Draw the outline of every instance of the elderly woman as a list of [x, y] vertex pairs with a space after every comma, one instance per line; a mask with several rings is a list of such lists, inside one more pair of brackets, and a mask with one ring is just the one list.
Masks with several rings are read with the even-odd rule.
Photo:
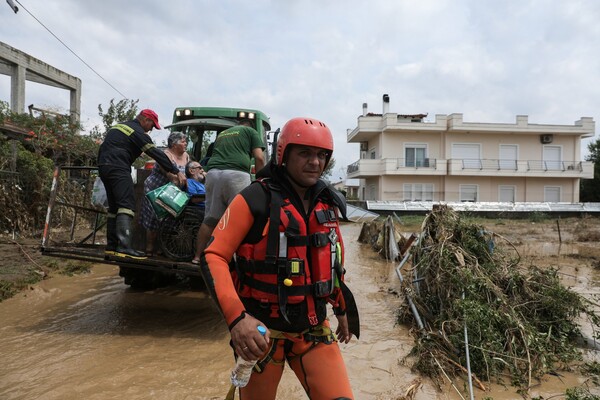
[[[164, 151], [174, 165], [183, 173], [185, 173], [185, 168], [189, 160], [189, 156], [187, 152], [187, 136], [181, 132], [175, 131], [170, 134], [167, 140], [167, 144], [168, 148]], [[140, 222], [146, 230], [146, 254], [150, 256], [154, 255], [159, 222], [148, 199], [144, 196], [141, 215]], [[177, 184], [176, 175], [166, 171], [157, 164], [152, 171], [144, 183], [144, 192], [147, 193], [170, 182]]]

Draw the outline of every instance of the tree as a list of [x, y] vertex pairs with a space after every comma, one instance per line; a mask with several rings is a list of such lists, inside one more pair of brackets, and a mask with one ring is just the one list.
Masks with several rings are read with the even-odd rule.
[[587, 161], [592, 161], [594, 164], [594, 178], [590, 180], [590, 179], [581, 180], [580, 187], [580, 201], [585, 202], [600, 202], [600, 138], [594, 142], [589, 143], [588, 146], [589, 155], [584, 159]]
[[96, 158], [98, 148], [98, 144], [92, 137], [80, 135], [81, 126], [72, 124], [69, 116], [57, 113], [47, 114], [42, 113], [40, 117], [32, 116], [26, 113], [15, 113], [10, 111], [6, 102], [0, 102], [0, 122], [6, 121], [18, 126], [28, 132], [18, 139], [27, 150], [37, 155], [49, 158], [56, 164], [65, 165], [85, 165]]
[[104, 139], [108, 130], [115, 124], [120, 122], [132, 120], [137, 116], [138, 112], [137, 105], [139, 100], [122, 99], [115, 104], [114, 98], [112, 98], [106, 112], [105, 113], [101, 104], [98, 105], [98, 115], [102, 118], [103, 124], [103, 128], [96, 126], [90, 130], [90, 135], [94, 138]]
[[329, 162], [329, 163], [323, 172], [322, 176], [327, 179], [329, 179], [331, 176], [333, 172], [336, 162], [335, 158], [332, 157]]

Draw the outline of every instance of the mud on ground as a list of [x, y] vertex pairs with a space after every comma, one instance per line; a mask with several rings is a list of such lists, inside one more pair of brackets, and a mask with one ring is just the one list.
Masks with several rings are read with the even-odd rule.
[[[0, 236], [0, 282], [15, 282], [36, 270], [47, 276], [41, 284], [26, 284], [27, 296], [16, 296], [0, 306], [0, 316], [4, 323], [1, 353], [8, 357], [6, 366], [0, 366], [0, 397], [13, 399], [34, 398], [41, 393], [46, 393], [46, 398], [64, 398], [67, 393], [79, 393], [81, 398], [120, 398], [124, 393], [136, 400], [163, 393], [162, 398], [185, 398], [195, 391], [197, 395], [188, 398], [217, 399], [227, 388], [228, 370], [232, 362], [226, 329], [220, 315], [202, 293], [183, 292], [169, 288], [147, 293], [127, 290], [114, 267], [94, 266], [90, 275], [72, 278], [58, 277], [52, 265], [60, 268], [69, 262], [40, 256], [38, 239], [15, 239]], [[404, 300], [394, 292], [399, 286], [393, 270], [396, 264], [383, 261], [365, 245], [357, 243], [359, 228], [346, 226], [344, 236], [348, 257], [349, 285], [354, 291], [361, 314], [362, 338], [342, 347], [343, 353], [357, 398], [365, 400], [436, 399], [452, 400], [460, 398], [451, 387], [437, 393], [428, 381], [414, 375], [401, 361], [415, 344], [406, 327], [395, 325], [394, 313]], [[558, 267], [566, 285], [586, 294], [599, 293], [600, 271], [596, 268], [600, 262], [600, 218], [549, 218], [540, 220], [479, 219], [475, 221], [517, 248], [522, 257], [522, 265]], [[560, 377], [550, 377], [532, 389], [529, 398], [564, 395], [565, 388], [581, 385], [586, 378], [560, 371]], [[278, 399], [305, 399], [295, 378], [288, 373], [284, 377]], [[511, 399], [522, 398], [511, 388], [492, 386], [488, 392], [476, 392], [476, 398]], [[422, 219], [401, 217], [403, 234], [418, 233]], [[36, 385], [24, 384], [23, 380], [31, 376], [35, 377]], [[413, 387], [415, 397], [405, 396]], [[456, 384], [464, 390], [464, 382], [458, 380]]]
[[69, 275], [80, 272], [87, 271], [91, 265], [84, 262], [67, 261], [43, 257], [40, 251], [41, 245], [41, 239], [33, 237], [20, 237], [9, 234], [0, 234], [0, 301], [11, 297], [19, 291], [27, 289], [32, 285], [55, 274], [64, 274]]

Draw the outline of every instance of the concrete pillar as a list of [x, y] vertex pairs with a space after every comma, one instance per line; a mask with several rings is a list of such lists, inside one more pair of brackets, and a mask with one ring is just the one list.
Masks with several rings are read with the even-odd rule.
[[25, 113], [25, 92], [26, 72], [26, 68], [21, 65], [13, 65], [13, 72], [11, 75], [11, 111], [18, 113]]
[[80, 112], [81, 102], [81, 88], [82, 84], [80, 79], [77, 79], [76, 88], [70, 90], [70, 113], [71, 123], [75, 125], [79, 125], [80, 121], [80, 116], [81, 110]]

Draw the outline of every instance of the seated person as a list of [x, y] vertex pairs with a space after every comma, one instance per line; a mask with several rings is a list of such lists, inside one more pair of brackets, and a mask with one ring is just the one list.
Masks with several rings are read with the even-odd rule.
[[193, 207], [197, 207], [204, 210], [205, 206], [205, 196], [206, 192], [204, 184], [205, 176], [206, 174], [201, 165], [196, 161], [189, 161], [185, 168], [185, 174], [187, 178], [187, 193], [190, 197], [189, 205]]

